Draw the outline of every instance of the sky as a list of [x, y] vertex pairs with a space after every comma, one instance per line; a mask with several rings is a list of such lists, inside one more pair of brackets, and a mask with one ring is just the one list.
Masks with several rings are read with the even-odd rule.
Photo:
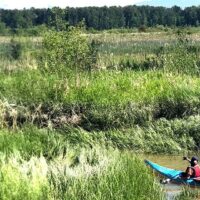
[[194, 5], [196, 6], [200, 5], [200, 0], [0, 0], [0, 8], [9, 9], [20, 9], [33, 7], [38, 8], [45, 8], [57, 6], [64, 8], [68, 6], [71, 7], [77, 7], [96, 6], [116, 6], [137, 5], [145, 5], [160, 6], [171, 7], [175, 5], [182, 7], [182, 8]]

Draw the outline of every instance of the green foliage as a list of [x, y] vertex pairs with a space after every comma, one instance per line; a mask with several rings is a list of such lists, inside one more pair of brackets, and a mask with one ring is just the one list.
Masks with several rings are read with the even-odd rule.
[[57, 30], [62, 30], [66, 28], [65, 26], [68, 21], [70, 25], [75, 26], [81, 21], [85, 18], [87, 28], [92, 28], [96, 30], [115, 29], [123, 28], [133, 29], [137, 27], [145, 26], [150, 27], [155, 30], [155, 29], [165, 31], [169, 29], [165, 26], [171, 27], [178, 26], [178, 27], [183, 26], [183, 27], [188, 26], [198, 27], [199, 23], [199, 7], [193, 6], [189, 8], [182, 9], [176, 6], [170, 8], [147, 6], [134, 6], [119, 7], [113, 6], [108, 8], [104, 7], [96, 8], [98, 7], [74, 8], [66, 8], [62, 9], [57, 7], [46, 9], [38, 9], [34, 8], [18, 10], [0, 10], [1, 22], [5, 24], [9, 29], [30, 28], [43, 24], [47, 25], [51, 28], [55, 28]]
[[[32, 122], [39, 122], [46, 125], [48, 124], [48, 119], [53, 119], [57, 117], [62, 118], [62, 114], [66, 116], [69, 120], [74, 114], [78, 115], [78, 119], [77, 123], [88, 130], [95, 129], [106, 129], [114, 127], [129, 127], [133, 124], [145, 125], [146, 122], [163, 117], [168, 119], [179, 118], [190, 115], [197, 114], [200, 108], [199, 96], [200, 92], [198, 86], [200, 81], [198, 77], [192, 77], [184, 75], [181, 76], [168, 73], [149, 71], [140, 72], [126, 71], [121, 72], [113, 71], [99, 72], [93, 73], [92, 78], [84, 73], [80, 73], [81, 81], [78, 87], [75, 86], [75, 77], [67, 76], [64, 80], [61, 76], [59, 79], [56, 75], [42, 74], [37, 71], [28, 71], [24, 72], [13, 73], [9, 76], [1, 74], [0, 78], [1, 82], [0, 91], [0, 95], [1, 99], [7, 99], [8, 105], [12, 102], [25, 108], [22, 112], [16, 108], [14, 109], [18, 114], [20, 124], [22, 119], [32, 121], [31, 113], [39, 113], [32, 108], [30, 113], [31, 105], [35, 105], [36, 109], [39, 105], [43, 105], [45, 109], [41, 109], [41, 115]], [[9, 105], [7, 117], [10, 121], [13, 117], [9, 115]], [[68, 123], [67, 119], [62, 123]], [[57, 106], [61, 109], [56, 111]], [[75, 106], [79, 109], [74, 111]], [[42, 114], [47, 115], [46, 119]], [[62, 122], [55, 119], [58, 123]]]
[[106, 130], [102, 129], [101, 131], [93, 130], [87, 131], [80, 128], [74, 128], [68, 124], [59, 129], [53, 130], [44, 129], [46, 128], [41, 129], [31, 126], [21, 127], [21, 130], [13, 130], [9, 131], [5, 129], [0, 131], [0, 138], [2, 142], [0, 145], [0, 149], [3, 154], [7, 156], [11, 155], [16, 151], [20, 152], [23, 158], [28, 160], [32, 156], [38, 156], [42, 155], [51, 160], [52, 158], [64, 153], [69, 146], [80, 146], [88, 148], [97, 144], [109, 146], [123, 150], [133, 150], [142, 153], [165, 153], [169, 154], [185, 152], [196, 150], [200, 145], [198, 140], [199, 136], [199, 116], [195, 116], [184, 120], [171, 120], [161, 119], [154, 122], [150, 122], [144, 126], [145, 125], [138, 125], [127, 128], [123, 127], [117, 127]]
[[22, 54], [23, 47], [21, 43], [20, 42], [13, 39], [11, 39], [10, 46], [10, 54], [11, 58], [16, 60], [21, 58]]
[[[118, 66], [119, 64], [118, 70], [128, 70], [126, 69], [133, 70], [149, 70], [160, 69], [158, 68], [162, 69], [163, 65], [162, 67], [162, 61], [161, 63], [160, 59], [156, 56], [152, 57], [148, 57], [145, 59], [139, 62], [140, 61], [135, 61], [133, 58], [125, 57], [121, 60], [119, 61]], [[109, 68], [111, 68], [110, 65]], [[116, 65], [115, 66], [116, 68]]]
[[43, 36], [45, 32], [47, 32], [48, 29], [46, 25], [43, 24], [43, 25], [34, 26], [29, 28], [19, 28], [15, 29], [14, 33], [10, 30], [7, 30], [8, 34], [7, 32], [7, 35], [13, 35], [13, 34], [16, 36], [27, 36], [25, 37], [30, 36], [28, 37], [32, 36], [34, 37]]
[[[98, 48], [98, 42], [94, 41], [89, 43], [85, 34], [78, 28], [71, 28], [67, 31], [63, 32], [50, 31], [44, 41], [44, 53], [43, 70], [28, 70], [15, 71], [8, 74], [1, 72], [0, 79], [0, 172], [0, 199], [90, 199], [134, 199], [138, 200], [145, 199], [163, 199], [163, 195], [159, 187], [154, 181], [150, 173], [140, 160], [124, 151], [129, 150], [142, 153], [158, 153], [175, 154], [199, 149], [200, 125], [200, 101], [199, 78], [191, 63], [187, 69], [183, 66], [198, 53], [198, 49], [181, 36], [174, 48], [161, 49], [162, 43], [150, 41], [146, 46], [144, 60], [138, 60], [135, 55], [145, 47], [145, 42], [131, 43], [136, 45], [135, 53], [124, 56], [126, 51], [121, 47], [126, 44], [127, 51], [131, 51], [132, 46], [128, 44], [130, 39], [143, 34], [132, 35], [119, 45], [115, 38], [103, 38], [102, 41], [111, 41], [106, 47], [101, 44], [102, 51], [101, 56], [107, 47], [115, 51], [110, 55], [112, 70], [104, 70], [94, 71], [90, 77], [85, 69], [92, 70], [97, 60]], [[164, 63], [164, 58], [168, 56], [173, 62], [176, 69], [169, 68], [164, 72], [160, 69]], [[119, 61], [121, 68], [117, 66], [115, 71], [115, 64]], [[156, 55], [145, 55], [147, 51]], [[176, 60], [175, 55], [181, 58]], [[177, 46], [181, 48], [176, 51]], [[121, 49], [114, 49], [119, 46]], [[23, 43], [29, 48], [27, 43]], [[118, 152], [123, 149], [123, 153]]]
[[190, 74], [195, 75], [199, 75], [198, 60], [199, 59], [198, 56], [197, 52], [191, 51], [191, 47], [192, 41], [189, 40], [184, 32], [178, 31], [177, 36], [177, 42], [172, 50], [169, 51], [164, 58], [164, 69], [167, 70], [181, 74], [182, 73]]
[[6, 35], [8, 31], [5, 24], [6, 23], [0, 22], [0, 35]]
[[67, 31], [58, 32], [54, 31], [49, 31], [43, 38], [43, 45], [42, 64], [42, 70], [46, 70], [52, 73], [56, 73], [61, 74], [65, 73], [69, 69], [77, 72], [83, 69], [90, 69], [91, 65], [93, 64], [95, 52], [93, 50], [92, 46], [90, 46], [88, 39], [82, 32], [79, 28], [70, 27]]
[[66, 20], [65, 21], [66, 10], [64, 10], [58, 7], [53, 7], [50, 11], [50, 12], [48, 20], [48, 26], [56, 30], [57, 31], [66, 31], [68, 27], [68, 24]]
[[15, 153], [16, 152], [20, 152], [22, 155], [23, 159], [29, 160], [32, 156], [34, 156], [38, 157], [41, 155], [45, 156], [48, 159], [52, 159], [52, 157], [55, 157], [61, 154], [66, 147], [67, 149], [68, 143], [63, 136], [59, 134], [59, 132], [58, 131], [55, 135], [55, 132], [43, 129], [39, 129], [33, 126], [25, 126], [20, 130], [14, 131], [9, 131], [5, 129], [0, 130], [0, 136], [2, 143], [1, 141], [0, 147], [1, 153], [2, 151], [4, 155], [9, 156]]

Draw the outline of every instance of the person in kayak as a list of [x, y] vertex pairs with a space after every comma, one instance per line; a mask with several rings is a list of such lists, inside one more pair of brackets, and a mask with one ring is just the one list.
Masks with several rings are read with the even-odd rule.
[[195, 178], [200, 177], [200, 166], [198, 164], [198, 157], [195, 156], [191, 158], [191, 160], [187, 157], [183, 157], [183, 160], [187, 160], [190, 164], [190, 165], [191, 166], [187, 167], [186, 171], [182, 173], [182, 177], [185, 178], [189, 179], [190, 178]]
[[[195, 156], [190, 159], [187, 157], [183, 157], [183, 160], [187, 160], [190, 164], [189, 168], [188, 166], [185, 172], [183, 172], [179, 175], [180, 177], [180, 178], [184, 179], [188, 179], [192, 178], [196, 180], [196, 181], [200, 181], [200, 166], [198, 164], [198, 158]], [[171, 180], [172, 179], [168, 178], [163, 180], [161, 178], [160, 183], [162, 184], [166, 184], [170, 182]]]

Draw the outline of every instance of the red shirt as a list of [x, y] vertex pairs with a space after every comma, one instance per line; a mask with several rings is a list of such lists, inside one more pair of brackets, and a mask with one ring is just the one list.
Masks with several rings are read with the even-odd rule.
[[198, 165], [195, 166], [191, 168], [194, 170], [194, 177], [197, 178], [195, 177], [200, 177], [200, 166]]

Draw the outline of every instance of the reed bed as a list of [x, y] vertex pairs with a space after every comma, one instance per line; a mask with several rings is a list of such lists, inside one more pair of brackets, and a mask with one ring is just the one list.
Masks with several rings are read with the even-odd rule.
[[[28, 160], [24, 160], [19, 153], [15, 152], [9, 156], [2, 155], [0, 156], [1, 170], [1, 177], [0, 195], [1, 199], [73, 199], [115, 199], [164, 199], [164, 195], [160, 187], [153, 178], [152, 175], [144, 165], [142, 161], [129, 153], [124, 153], [122, 154], [118, 151], [111, 149], [104, 150], [99, 147], [95, 147], [91, 150], [78, 148], [75, 150], [68, 148], [65, 154], [59, 155], [49, 160], [43, 156], [37, 157], [32, 157]], [[141, 190], [141, 185], [143, 185], [143, 190]], [[61, 148], [58, 145], [57, 148]]]

